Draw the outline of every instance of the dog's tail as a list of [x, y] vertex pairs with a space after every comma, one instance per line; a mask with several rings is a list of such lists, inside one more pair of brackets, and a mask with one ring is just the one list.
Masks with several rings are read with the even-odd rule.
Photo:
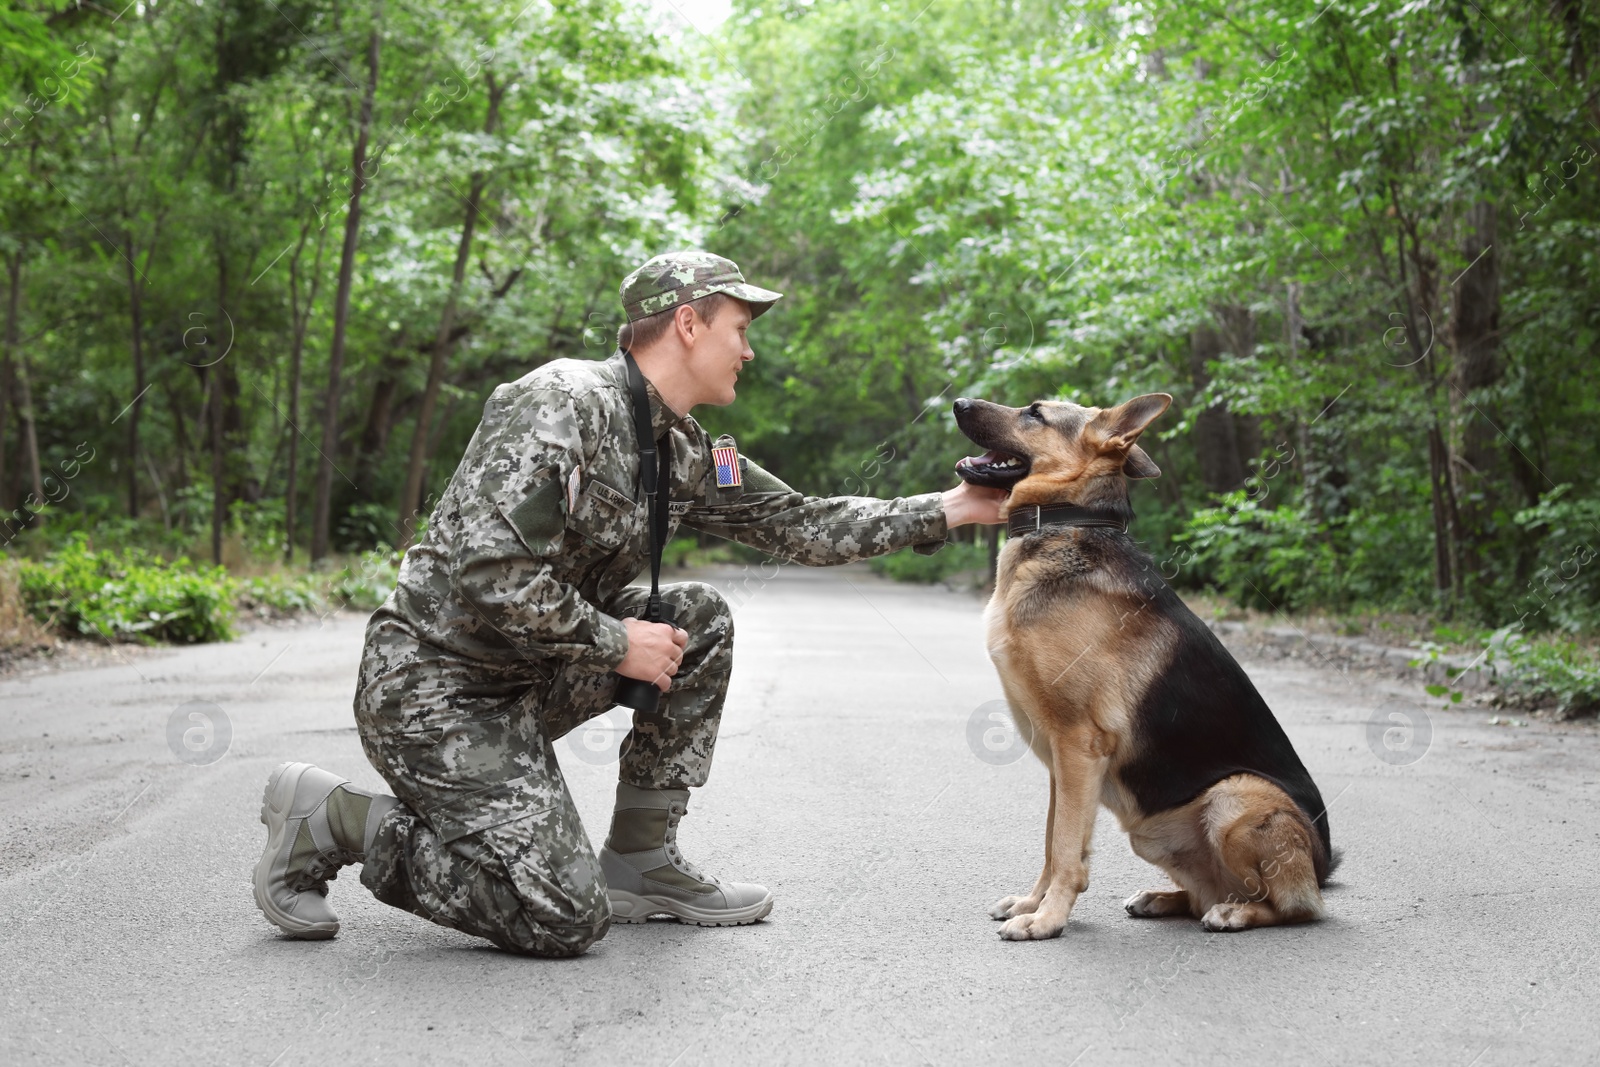
[[1341, 864], [1344, 857], [1344, 849], [1335, 847], [1330, 849], [1327, 863], [1318, 880], [1320, 886], [1326, 886], [1331, 876]]

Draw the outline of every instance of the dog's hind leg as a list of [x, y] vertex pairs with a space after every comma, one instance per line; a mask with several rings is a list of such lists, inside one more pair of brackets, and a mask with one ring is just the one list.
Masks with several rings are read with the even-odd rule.
[[1202, 917], [1202, 926], [1212, 931], [1235, 931], [1264, 926], [1310, 921], [1320, 917], [1324, 909], [1313, 860], [1316, 843], [1309, 821], [1292, 800], [1271, 782], [1242, 774], [1218, 784], [1209, 792], [1205, 822], [1216, 856], [1233, 886], [1227, 897], [1212, 904]]
[[1088, 887], [1087, 855], [1102, 784], [1109, 761], [1110, 746], [1091, 723], [1054, 734], [1049, 740], [1053, 789], [1045, 892], [1034, 911], [1008, 919], [999, 932], [1007, 940], [1047, 939], [1058, 936], [1064, 928], [1078, 895]]
[[1173, 890], [1147, 890], [1136, 894], [1124, 902], [1124, 908], [1131, 917], [1164, 917], [1190, 914], [1191, 903], [1189, 893], [1181, 888]]
[[1000, 899], [990, 908], [989, 915], [996, 920], [1005, 920], [1035, 911], [1045, 895], [1049, 883], [1052, 843], [1055, 820], [1056, 782], [1053, 768], [1050, 772], [1050, 804], [1047, 814], [1047, 821], [1044, 866], [1032, 890], [1026, 895], [1009, 895]]

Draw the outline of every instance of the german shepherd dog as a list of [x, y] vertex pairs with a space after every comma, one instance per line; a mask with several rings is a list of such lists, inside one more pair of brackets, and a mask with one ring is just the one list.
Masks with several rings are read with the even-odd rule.
[[963, 398], [953, 404], [957, 425], [986, 452], [956, 465], [964, 481], [1010, 491], [1002, 512], [1010, 528], [986, 618], [988, 650], [1018, 724], [1051, 774], [1044, 869], [1029, 893], [1001, 898], [989, 911], [1007, 940], [1047, 939], [1060, 935], [1078, 896], [1088, 885], [1087, 861], [1098, 805], [1103, 803], [1117, 816], [1137, 855], [1167, 872], [1175, 887], [1139, 892], [1124, 903], [1131, 917], [1191, 915], [1208, 930], [1229, 931], [1316, 919], [1323, 911], [1322, 892], [1334, 860], [1322, 797], [1283, 730], [1241, 667], [1167, 584], [1125, 531], [1132, 514], [1127, 479], [1157, 477], [1160, 470], [1136, 440], [1172, 401], [1158, 392], [1104, 410], [1051, 401], [1015, 408]]

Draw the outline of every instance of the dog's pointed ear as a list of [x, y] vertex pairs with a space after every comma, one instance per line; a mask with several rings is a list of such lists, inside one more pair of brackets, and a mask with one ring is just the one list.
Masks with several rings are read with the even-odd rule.
[[1103, 410], [1093, 420], [1092, 426], [1104, 438], [1103, 448], [1107, 450], [1128, 448], [1132, 447], [1141, 433], [1169, 407], [1173, 397], [1164, 393], [1153, 393], [1135, 397], [1115, 407]]
[[1123, 466], [1123, 473], [1126, 477], [1134, 479], [1145, 479], [1159, 477], [1161, 473], [1160, 469], [1148, 454], [1139, 445], [1134, 445], [1129, 451]]

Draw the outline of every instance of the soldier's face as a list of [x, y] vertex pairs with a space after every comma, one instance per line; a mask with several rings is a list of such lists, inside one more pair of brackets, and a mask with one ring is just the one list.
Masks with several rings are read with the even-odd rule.
[[748, 306], [741, 301], [735, 301], [716, 315], [709, 327], [701, 323], [704, 333], [699, 333], [688, 353], [688, 373], [698, 386], [699, 402], [723, 407], [735, 401], [738, 376], [743, 367], [754, 355], [746, 337], [751, 318]]

